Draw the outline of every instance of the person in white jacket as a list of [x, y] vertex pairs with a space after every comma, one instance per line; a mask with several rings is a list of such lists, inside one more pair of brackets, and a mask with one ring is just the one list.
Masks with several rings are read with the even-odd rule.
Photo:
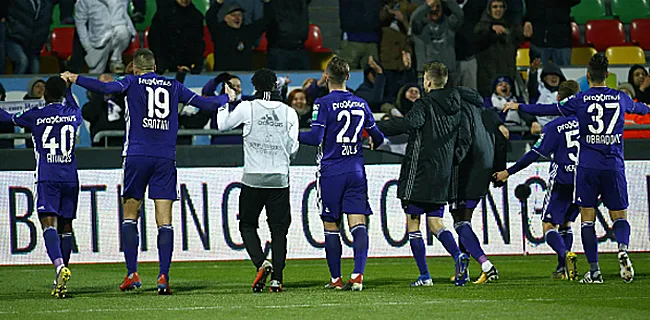
[[85, 61], [89, 68], [89, 73], [104, 73], [110, 57], [110, 71], [116, 73], [124, 72], [124, 65], [122, 61], [122, 55], [136, 35], [136, 31], [129, 17], [127, 8], [128, 2], [124, 0], [78, 0], [75, 5], [75, 23], [79, 39], [86, 52]]

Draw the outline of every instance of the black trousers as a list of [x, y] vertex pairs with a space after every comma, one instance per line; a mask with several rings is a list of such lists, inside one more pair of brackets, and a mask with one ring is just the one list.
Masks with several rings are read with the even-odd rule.
[[257, 269], [261, 267], [266, 257], [262, 248], [260, 239], [257, 230], [259, 226], [259, 217], [263, 208], [266, 208], [267, 220], [271, 234], [271, 243], [273, 272], [271, 276], [271, 280], [278, 280], [282, 283], [285, 265], [287, 249], [287, 235], [291, 220], [289, 196], [289, 188], [256, 188], [245, 186], [242, 187], [239, 199], [240, 220], [239, 229], [247, 251], [252, 261]]

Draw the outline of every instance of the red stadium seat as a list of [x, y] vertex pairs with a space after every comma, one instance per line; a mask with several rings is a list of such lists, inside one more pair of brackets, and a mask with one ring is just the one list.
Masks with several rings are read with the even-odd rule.
[[309, 27], [308, 37], [305, 43], [305, 49], [312, 52], [329, 52], [330, 50], [322, 47], [323, 42], [322, 41], [322, 34], [319, 26], [314, 24], [310, 24]]
[[530, 48], [530, 41], [526, 41], [521, 43], [519, 48], [523, 49]]
[[51, 37], [51, 48], [52, 54], [56, 56], [60, 59], [67, 59], [72, 53], [74, 33], [75, 28], [56, 28], [52, 30]]
[[254, 51], [265, 52], [267, 51], [268, 43], [266, 36], [266, 32], [265, 31], [262, 35], [260, 43], [258, 47], [254, 49]]
[[41, 51], [40, 52], [40, 56], [51, 56], [51, 53], [47, 51], [46, 45], [44, 44]]
[[205, 46], [204, 57], [207, 57], [209, 54], [214, 52], [214, 45], [212, 41], [210, 33], [207, 26], [204, 26], [204, 38]]
[[149, 48], [148, 37], [150, 28], [148, 26], [144, 31], [144, 48]]
[[123, 53], [125, 55], [133, 55], [137, 49], [138, 49], [141, 47], [139, 35], [136, 34], [136, 36], [134, 40], [129, 46]]
[[650, 50], [650, 35], [647, 30], [650, 30], [650, 19], [647, 18], [643, 19], [636, 19], [632, 21], [630, 25], [630, 33], [631, 41], [645, 50]]
[[586, 43], [593, 46], [597, 51], [603, 51], [612, 46], [623, 46], [627, 45], [625, 35], [624, 27], [622, 22], [618, 20], [591, 20], [587, 22], [585, 35]]
[[572, 32], [572, 43], [573, 47], [581, 47], [585, 45], [582, 43], [580, 31], [578, 24], [574, 22], [571, 22]]

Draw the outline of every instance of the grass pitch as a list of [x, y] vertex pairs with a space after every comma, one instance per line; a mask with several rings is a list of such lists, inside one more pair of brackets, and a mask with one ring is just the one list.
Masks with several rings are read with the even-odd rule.
[[[143, 288], [135, 292], [121, 293], [118, 287], [125, 274], [124, 264], [72, 265], [67, 299], [57, 300], [49, 295], [54, 272], [51, 266], [1, 267], [0, 319], [156, 319], [339, 319], [423, 319], [442, 318], [465, 319], [485, 318], [556, 319], [607, 319], [648, 319], [650, 310], [650, 254], [631, 253], [637, 276], [632, 284], [624, 284], [619, 276], [616, 255], [604, 254], [600, 256], [605, 283], [600, 285], [585, 285], [550, 279], [556, 264], [555, 256], [515, 256], [490, 258], [499, 270], [501, 279], [496, 283], [456, 287], [448, 281], [454, 267], [451, 258], [428, 258], [429, 266], [434, 282], [434, 287], [409, 288], [409, 284], [417, 278], [417, 268], [411, 258], [368, 259], [363, 292], [328, 291], [322, 288], [329, 278], [326, 260], [289, 261], [285, 273], [285, 292], [278, 294], [267, 293], [255, 294], [250, 290], [255, 270], [249, 261], [222, 262], [173, 262], [170, 277], [174, 296], [156, 296], [157, 263], [141, 263], [139, 273], [143, 281]], [[343, 272], [349, 276], [354, 261], [348, 259], [343, 261]], [[470, 268], [472, 280], [478, 276], [479, 266], [473, 261]], [[581, 274], [587, 267], [584, 257], [580, 256], [579, 265]]]

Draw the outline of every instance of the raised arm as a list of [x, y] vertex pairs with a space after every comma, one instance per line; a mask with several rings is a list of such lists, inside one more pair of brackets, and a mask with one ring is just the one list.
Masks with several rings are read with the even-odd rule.
[[68, 87], [65, 97], [65, 105], [79, 109], [79, 106], [73, 96], [71, 87]]
[[226, 131], [231, 130], [248, 121], [251, 121], [251, 102], [241, 102], [235, 109], [231, 111], [227, 104], [226, 105], [218, 109], [217, 118], [217, 129], [221, 131]]
[[82, 76], [78, 76], [67, 72], [61, 75], [65, 78], [67, 76], [70, 81], [88, 90], [95, 92], [106, 94], [121, 93], [127, 90], [131, 82], [130, 77], [126, 77], [120, 80], [111, 82], [102, 82], [95, 79]]

